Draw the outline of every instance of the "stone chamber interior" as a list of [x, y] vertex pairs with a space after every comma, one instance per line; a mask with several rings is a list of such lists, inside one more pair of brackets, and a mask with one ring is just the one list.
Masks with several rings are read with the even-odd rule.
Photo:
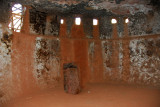
[[0, 107], [160, 107], [160, 24], [160, 0], [0, 0]]

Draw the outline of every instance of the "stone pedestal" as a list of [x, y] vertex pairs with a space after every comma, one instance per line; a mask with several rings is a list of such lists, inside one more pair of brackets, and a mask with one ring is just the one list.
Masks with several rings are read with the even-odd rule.
[[65, 92], [72, 94], [78, 94], [79, 93], [81, 89], [80, 84], [80, 80], [79, 76], [80, 78], [78, 67], [71, 63], [67, 63], [69, 64], [64, 64], [63, 66], [64, 80], [64, 88]]

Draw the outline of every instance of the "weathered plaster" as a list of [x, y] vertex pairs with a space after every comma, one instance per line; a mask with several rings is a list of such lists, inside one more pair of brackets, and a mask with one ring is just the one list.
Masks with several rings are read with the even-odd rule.
[[[102, 42], [103, 50], [103, 60], [104, 68], [105, 68], [103, 76], [104, 76], [104, 79], [115, 81], [118, 79], [118, 82], [124, 82], [130, 84], [148, 85], [153, 86], [159, 87], [160, 85], [160, 72], [159, 74], [160, 69], [159, 64], [160, 66], [160, 53], [159, 46], [160, 38], [156, 38], [156, 39], [151, 38], [149, 39], [135, 39], [127, 41], [124, 40], [122, 43], [122, 41], [118, 43], [119, 45], [119, 60], [118, 65], [119, 67], [117, 72], [114, 72], [114, 70], [115, 66], [113, 66], [114, 62], [112, 62], [113, 56], [114, 58], [113, 53], [114, 49], [112, 49], [111, 45], [111, 41], [104, 41]], [[130, 61], [127, 56], [129, 54], [130, 54]], [[125, 53], [128, 52], [127, 50], [128, 47], [130, 53]], [[118, 75], [118, 78], [115, 76]], [[117, 73], [116, 75], [113, 73]], [[128, 45], [128, 46], [125, 45], [129, 44]]]
[[33, 34], [37, 34], [41, 35], [39, 34], [44, 35], [45, 34], [46, 24], [46, 13], [44, 12], [37, 11], [33, 9], [31, 9], [30, 12], [30, 33]]
[[148, 84], [156, 86], [160, 86], [160, 72], [159, 74], [160, 69], [159, 65], [160, 65], [160, 54], [159, 46], [160, 38], [156, 39], [146, 39], [132, 40], [130, 43], [130, 53], [131, 69], [130, 67], [131, 76], [130, 81], [135, 83], [144, 84]]
[[95, 43], [93, 42], [89, 42], [89, 46], [88, 44], [89, 48], [88, 46], [88, 52], [89, 56], [88, 54], [89, 58], [89, 63], [88, 61], [90, 69], [91, 73], [90, 71], [91, 79], [90, 81], [92, 81], [94, 80], [94, 76], [93, 76], [95, 72], [94, 67], [93, 69], [94, 64], [93, 66], [95, 54]]
[[51, 88], [55, 86], [58, 82], [60, 77], [60, 47], [59, 40], [50, 39], [40, 38], [42, 37], [37, 37], [36, 39], [35, 56], [35, 68], [34, 75], [36, 79], [37, 83], [38, 84], [40, 88]]
[[102, 41], [102, 48], [103, 58], [103, 62], [104, 66], [103, 64], [104, 68], [103, 77], [104, 79], [108, 79], [107, 76], [112, 76], [112, 72], [113, 74], [112, 69], [111, 57], [112, 55], [112, 43], [109, 41]]
[[120, 43], [118, 44], [119, 46], [119, 68], [118, 66], [119, 70], [118, 72], [119, 74], [119, 78], [122, 78], [123, 66], [123, 57], [124, 59], [123, 50], [124, 52], [122, 40], [118, 42]]
[[109, 15], [110, 16], [105, 16], [100, 18], [99, 23], [100, 23], [99, 27], [100, 33], [100, 39], [108, 39], [112, 37], [112, 33], [113, 31], [111, 21], [111, 16]]
[[45, 36], [46, 35], [52, 35], [57, 37], [58, 35], [59, 37], [60, 23], [60, 17], [59, 17], [56, 15], [51, 15], [46, 18], [48, 18], [46, 22]]
[[12, 43], [11, 36], [12, 32], [6, 27], [4, 26], [6, 25], [0, 24], [0, 103], [4, 103], [12, 97], [13, 97], [13, 92], [12, 87], [13, 89], [12, 83], [12, 79], [11, 64], [11, 49]]
[[158, 21], [160, 17], [160, 15], [159, 11], [149, 10], [151, 11], [147, 11], [149, 12], [145, 14], [146, 13], [140, 12], [133, 14], [135, 15], [130, 16], [129, 21], [130, 19], [129, 26], [129, 35], [133, 36], [135, 35], [139, 36], [143, 35], [156, 34], [160, 34], [160, 22]]
[[117, 30], [118, 28], [118, 37], [123, 37], [124, 35], [124, 17], [123, 16], [119, 16], [118, 19]]

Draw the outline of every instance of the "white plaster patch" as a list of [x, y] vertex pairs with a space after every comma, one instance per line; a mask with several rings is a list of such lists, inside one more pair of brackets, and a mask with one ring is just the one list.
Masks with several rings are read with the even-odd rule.
[[12, 43], [10, 41], [10, 44], [7, 40], [7, 45], [9, 45], [10, 47], [6, 46], [6, 44], [1, 41], [4, 31], [6, 34], [6, 31], [9, 36], [11, 33], [11, 31], [7, 28], [5, 28], [1, 23], [0, 25], [0, 94], [4, 95], [0, 98], [0, 103], [4, 103], [8, 101], [12, 96], [13, 98], [14, 91], [12, 85], [12, 79], [11, 64], [11, 53], [9, 52], [9, 48], [10, 49]]
[[[40, 37], [37, 37], [36, 39], [35, 56], [34, 54], [35, 60], [35, 65], [34, 76], [37, 82], [37, 84], [41, 89], [52, 88], [55, 86], [58, 81], [58, 79], [60, 76], [60, 64], [59, 53], [57, 49], [60, 49], [59, 48], [59, 46], [57, 46], [57, 43], [59, 43], [59, 40], [48, 39]], [[55, 49], [53, 48], [57, 48]], [[54, 45], [55, 43], [55, 46]]]
[[[156, 43], [159, 42], [160, 39], [144, 39], [140, 39], [138, 40], [134, 40], [130, 41], [131, 55], [130, 54], [131, 67], [130, 72], [131, 70], [131, 76], [130, 81], [134, 82], [137, 81], [140, 83], [143, 83], [153, 85], [160, 86], [160, 82], [159, 84], [160, 79], [155, 78], [160, 76], [159, 70], [160, 71], [159, 65], [160, 63], [160, 57], [155, 54], [157, 53], [154, 53], [155, 48], [157, 48]], [[147, 50], [149, 49], [153, 49], [152, 52], [153, 53], [152, 56], [148, 56], [147, 54]], [[134, 75], [136, 74], [139, 77], [135, 79]], [[146, 48], [150, 45], [152, 45], [151, 48]], [[148, 44], [148, 42], [154, 43], [152, 44]]]
[[[107, 66], [106, 65], [106, 61], [108, 60], [109, 62], [112, 52], [110, 51], [110, 47], [108, 47], [112, 45], [111, 44], [109, 41], [103, 41], [101, 42], [102, 46], [102, 50], [103, 60], [103, 64], [105, 65], [103, 65], [105, 69], [104, 70], [103, 74], [103, 78], [106, 79], [106, 75], [107, 75], [111, 76], [112, 74], [112, 68]], [[106, 45], [107, 44], [109, 45]], [[107, 51], [106, 52], [106, 50], [107, 50]]]
[[120, 41], [119, 44], [119, 76], [121, 79], [122, 75], [121, 76], [123, 69], [123, 50], [122, 41]]

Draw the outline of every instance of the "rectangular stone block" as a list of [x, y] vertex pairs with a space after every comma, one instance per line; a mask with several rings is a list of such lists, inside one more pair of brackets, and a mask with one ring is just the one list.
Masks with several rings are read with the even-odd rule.
[[64, 88], [65, 92], [72, 94], [78, 94], [79, 93], [81, 89], [80, 84], [80, 77], [79, 79], [80, 75], [79, 72], [78, 67], [71, 63], [68, 63], [63, 65], [63, 68], [64, 72], [63, 70], [64, 76]]

